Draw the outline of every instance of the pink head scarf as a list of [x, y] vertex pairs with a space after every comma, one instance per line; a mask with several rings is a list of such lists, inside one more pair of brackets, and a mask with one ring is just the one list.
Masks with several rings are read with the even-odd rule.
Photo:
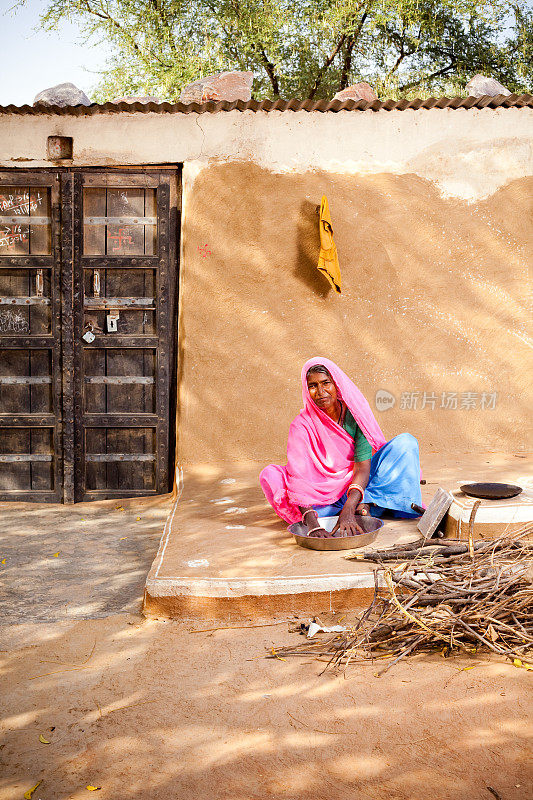
[[375, 452], [387, 442], [364, 396], [343, 371], [329, 359], [317, 357], [309, 360], [303, 366], [301, 376], [304, 407], [291, 424], [288, 438], [286, 466], [269, 465], [260, 474], [260, 482], [266, 497], [277, 513], [289, 523], [301, 520], [301, 515], [298, 506], [313, 505], [326, 505], [336, 501], [348, 487], [353, 473], [353, 439], [345, 430], [314, 404], [310, 396], [307, 385], [307, 373], [311, 367], [321, 364], [328, 369], [336, 385], [339, 396], [344, 402]]

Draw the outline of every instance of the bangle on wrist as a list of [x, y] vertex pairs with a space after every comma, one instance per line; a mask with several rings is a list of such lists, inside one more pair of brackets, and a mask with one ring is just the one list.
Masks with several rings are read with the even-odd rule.
[[348, 496], [349, 496], [351, 489], [355, 489], [359, 491], [361, 495], [361, 500], [363, 500], [364, 495], [364, 491], [363, 487], [358, 484], [354, 482], [352, 482], [349, 486], [347, 492]]

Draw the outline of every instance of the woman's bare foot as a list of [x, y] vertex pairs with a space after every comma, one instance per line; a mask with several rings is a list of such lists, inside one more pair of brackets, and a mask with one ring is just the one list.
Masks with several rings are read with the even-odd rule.
[[365, 503], [360, 503], [357, 507], [355, 513], [358, 515], [364, 516], [368, 516], [370, 515], [370, 511], [369, 504]]

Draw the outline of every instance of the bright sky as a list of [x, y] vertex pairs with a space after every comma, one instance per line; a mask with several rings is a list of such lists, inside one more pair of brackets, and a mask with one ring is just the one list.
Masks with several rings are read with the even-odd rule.
[[108, 51], [104, 45], [91, 46], [84, 44], [76, 25], [64, 23], [59, 30], [50, 33], [35, 29], [39, 24], [39, 16], [46, 7], [44, 0], [28, 0], [25, 6], [15, 12], [10, 11], [13, 7], [15, 0], [0, 0], [0, 51], [2, 55], [2, 68], [0, 86], [0, 105], [17, 104], [15, 105], [32, 104], [35, 96], [39, 91], [63, 82], [72, 82], [89, 95], [92, 86], [99, 82], [99, 76], [95, 73], [104, 66]]

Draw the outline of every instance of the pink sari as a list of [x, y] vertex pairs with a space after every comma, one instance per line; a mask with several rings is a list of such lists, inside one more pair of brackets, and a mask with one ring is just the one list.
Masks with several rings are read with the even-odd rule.
[[266, 498], [279, 516], [289, 523], [300, 521], [301, 515], [298, 506], [313, 505], [326, 505], [337, 500], [346, 490], [351, 480], [354, 466], [353, 455], [353, 439], [346, 431], [315, 405], [309, 394], [306, 377], [310, 366], [321, 364], [328, 369], [336, 385], [340, 397], [346, 405], [375, 452], [385, 444], [386, 440], [364, 396], [344, 372], [331, 361], [325, 358], [312, 358], [304, 364], [301, 375], [304, 407], [291, 424], [288, 438], [286, 466], [269, 465], [260, 473], [260, 482]]

